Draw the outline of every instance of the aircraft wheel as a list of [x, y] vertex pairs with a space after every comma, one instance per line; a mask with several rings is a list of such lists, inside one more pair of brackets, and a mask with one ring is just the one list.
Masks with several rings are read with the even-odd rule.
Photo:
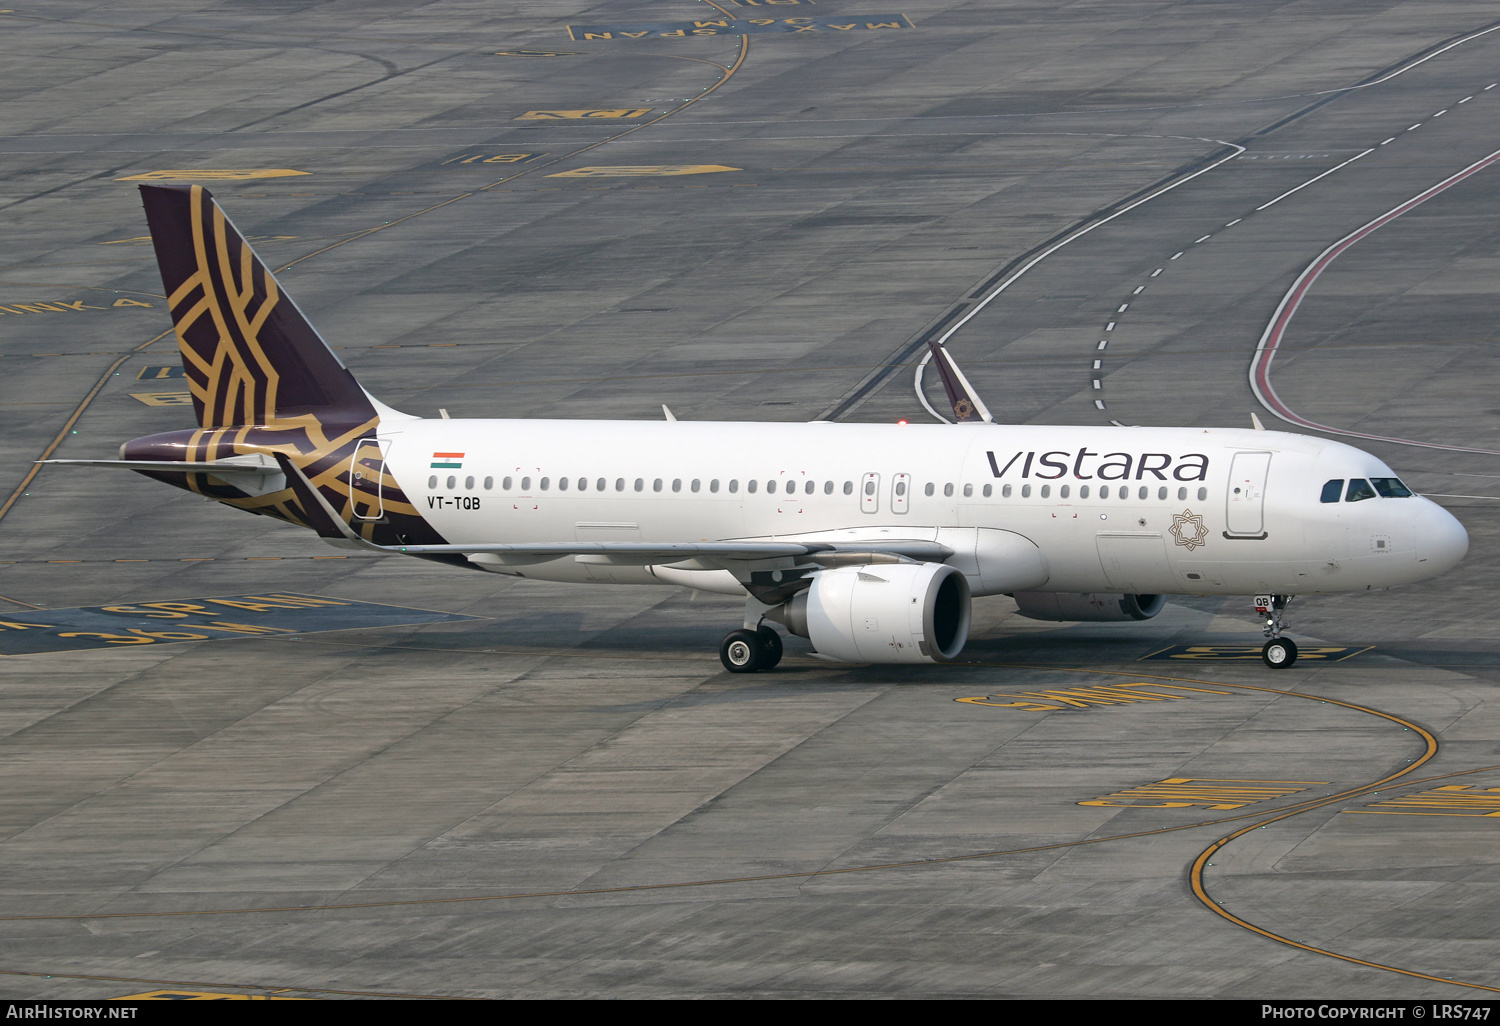
[[720, 649], [721, 662], [727, 670], [733, 673], [751, 673], [760, 670], [765, 648], [758, 632], [741, 629], [730, 632], [723, 640]]
[[1283, 638], [1269, 640], [1264, 646], [1262, 652], [1263, 661], [1270, 667], [1274, 669], [1283, 669], [1291, 667], [1297, 658], [1297, 647], [1293, 641]]
[[779, 635], [772, 627], [762, 625], [757, 632], [762, 648], [762, 658], [758, 670], [769, 670], [775, 667], [781, 660], [783, 653], [783, 642]]

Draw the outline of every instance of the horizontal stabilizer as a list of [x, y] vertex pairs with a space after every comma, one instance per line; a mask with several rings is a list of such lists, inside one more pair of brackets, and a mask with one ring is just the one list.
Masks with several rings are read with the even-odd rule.
[[177, 461], [131, 460], [92, 460], [57, 459], [36, 461], [40, 465], [83, 467], [97, 467], [154, 472], [201, 472], [223, 477], [233, 475], [257, 475], [262, 476], [279, 472], [276, 467], [265, 463], [231, 460], [189, 462]]

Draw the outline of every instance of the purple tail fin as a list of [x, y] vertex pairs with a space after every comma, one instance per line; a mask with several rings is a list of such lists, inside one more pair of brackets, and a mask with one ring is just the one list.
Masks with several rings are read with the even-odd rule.
[[204, 428], [255, 425], [286, 428], [310, 418], [327, 428], [364, 424], [376, 417], [376, 410], [352, 374], [333, 353], [204, 188], [200, 186], [141, 186], [140, 190], [199, 423]]

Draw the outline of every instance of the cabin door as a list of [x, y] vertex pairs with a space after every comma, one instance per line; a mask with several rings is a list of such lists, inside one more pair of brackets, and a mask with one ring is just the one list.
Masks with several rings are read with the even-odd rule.
[[1229, 477], [1226, 505], [1226, 532], [1232, 536], [1258, 538], [1265, 536], [1263, 511], [1266, 483], [1271, 452], [1240, 452], [1234, 456]]
[[378, 521], [384, 517], [383, 492], [385, 477], [385, 460], [381, 444], [377, 439], [370, 438], [359, 441], [349, 464], [349, 489], [353, 519], [360, 521]]

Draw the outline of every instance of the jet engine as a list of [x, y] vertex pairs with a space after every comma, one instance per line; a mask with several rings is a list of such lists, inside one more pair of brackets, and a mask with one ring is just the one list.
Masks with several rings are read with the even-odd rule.
[[1158, 614], [1166, 603], [1165, 595], [1097, 594], [1034, 592], [1015, 592], [1012, 596], [1017, 603], [1020, 615], [1036, 620], [1102, 622], [1147, 620]]
[[971, 617], [970, 589], [966, 578], [958, 569], [941, 563], [900, 563], [831, 568], [816, 573], [809, 588], [766, 614], [784, 625], [794, 634], [811, 639], [819, 655], [847, 662], [894, 663], [946, 662], [955, 659], [966, 643]]

